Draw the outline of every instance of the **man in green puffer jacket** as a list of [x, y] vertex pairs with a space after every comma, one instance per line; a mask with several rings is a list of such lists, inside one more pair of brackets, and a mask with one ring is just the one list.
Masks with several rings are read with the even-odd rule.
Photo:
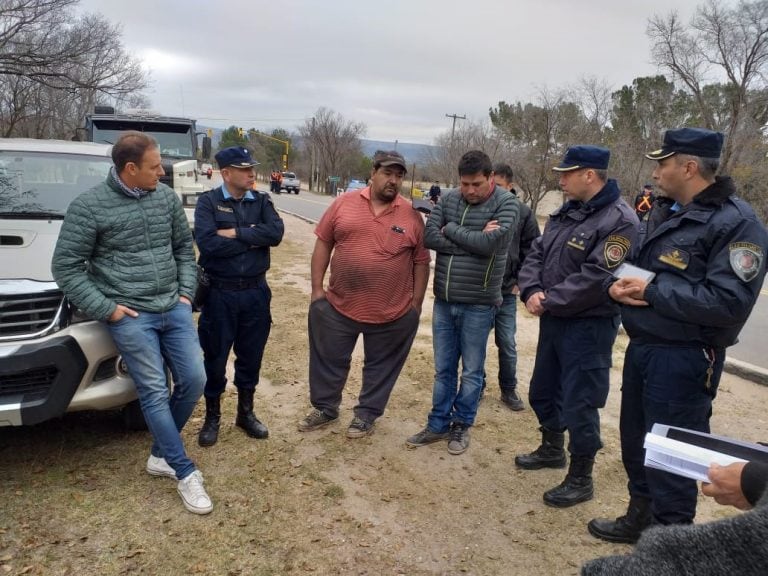
[[[459, 161], [460, 189], [447, 191], [433, 209], [426, 224], [424, 245], [437, 252], [434, 281], [433, 344], [436, 375], [433, 390], [433, 404], [425, 429], [407, 439], [407, 444], [414, 447], [426, 445], [447, 438], [449, 454], [462, 454], [469, 447], [469, 429], [474, 423], [482, 390], [487, 341], [498, 308], [503, 300], [501, 289], [511, 234], [516, 230], [519, 214], [519, 203], [514, 195], [494, 182], [491, 159], [482, 151], [469, 151]], [[460, 382], [458, 376], [458, 366], [461, 359], [462, 370]]]
[[[143, 413], [154, 439], [146, 469], [149, 474], [178, 479], [177, 489], [186, 508], [193, 513], [206, 514], [212, 510], [212, 504], [204, 488], [202, 475], [186, 454], [180, 433], [202, 393], [205, 377], [199, 343], [193, 322], [191, 305], [196, 283], [196, 269], [191, 233], [180, 201], [172, 189], [158, 181], [164, 173], [157, 142], [146, 134], [134, 131], [123, 133], [112, 149], [113, 167], [105, 182], [80, 195], [69, 207], [59, 235], [52, 263], [53, 276], [70, 302], [90, 317], [106, 323], [134, 381]], [[169, 398], [166, 380], [166, 362], [174, 377], [175, 385]]]

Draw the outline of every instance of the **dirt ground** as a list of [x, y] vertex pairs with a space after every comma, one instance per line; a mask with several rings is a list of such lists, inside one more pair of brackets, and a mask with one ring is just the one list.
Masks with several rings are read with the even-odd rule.
[[[566, 510], [549, 508], [542, 503], [542, 493], [562, 480], [562, 470], [516, 471], [513, 455], [537, 447], [538, 438], [536, 418], [530, 409], [514, 414], [500, 403], [494, 377], [481, 404], [469, 451], [460, 456], [449, 456], [444, 443], [408, 450], [404, 438], [423, 427], [430, 405], [433, 374], [430, 327], [431, 300], [426, 303], [418, 336], [387, 410], [371, 436], [353, 441], [344, 436], [360, 386], [361, 355], [354, 360], [338, 424], [302, 435], [295, 426], [308, 409], [306, 316], [309, 292], [309, 255], [313, 241], [312, 225], [286, 215], [286, 240], [273, 253], [273, 266], [269, 276], [273, 294], [273, 325], [257, 393], [257, 412], [270, 429], [269, 441], [250, 440], [234, 426], [235, 396], [231, 389], [225, 398], [223, 431], [215, 448], [202, 449], [195, 444], [203, 413], [202, 403], [183, 433], [190, 453], [203, 472], [216, 509], [205, 518], [184, 511], [172, 480], [149, 477], [144, 471], [150, 440], [148, 433], [125, 433], [111, 413], [76, 414], [32, 428], [0, 429], [0, 574], [61, 575], [186, 574], [243, 575], [324, 574], [365, 575], [576, 575], [585, 559], [628, 551], [630, 547], [599, 542], [586, 532], [586, 523], [595, 516], [616, 516], [625, 510], [627, 497], [618, 439], [619, 377], [626, 340], [621, 336], [615, 347], [611, 395], [602, 415], [604, 448], [596, 459], [596, 499]], [[768, 439], [768, 389], [726, 374], [715, 407], [713, 430], [750, 440]], [[538, 322], [521, 308], [518, 319], [520, 387], [525, 398], [535, 350]], [[736, 513], [701, 499], [699, 522]], [[488, 373], [496, 374], [495, 348], [489, 345]]]

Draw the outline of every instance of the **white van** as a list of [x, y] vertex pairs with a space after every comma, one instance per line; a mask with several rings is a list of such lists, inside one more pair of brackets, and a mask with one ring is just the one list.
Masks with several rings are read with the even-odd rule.
[[109, 145], [65, 141], [20, 139], [0, 139], [0, 427], [35, 424], [73, 411], [123, 408], [124, 421], [129, 428], [142, 428], [144, 424], [133, 384], [105, 326], [86, 317], [63, 297], [51, 274], [51, 260], [63, 218], [70, 202], [78, 195], [104, 180], [112, 164]]

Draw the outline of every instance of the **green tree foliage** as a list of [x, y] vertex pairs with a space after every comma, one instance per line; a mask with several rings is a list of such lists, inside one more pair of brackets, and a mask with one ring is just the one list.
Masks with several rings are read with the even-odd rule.
[[242, 146], [248, 148], [253, 154], [253, 148], [250, 144], [244, 132], [241, 136], [241, 128], [235, 126], [231, 126], [222, 131], [219, 143], [219, 150], [234, 146]]
[[557, 178], [550, 169], [569, 146], [578, 142], [578, 136], [588, 130], [589, 121], [578, 104], [568, 99], [566, 91], [554, 92], [543, 90], [539, 93], [536, 103], [521, 103], [509, 104], [503, 101], [489, 111], [491, 122], [506, 145], [508, 152], [508, 161], [512, 164], [516, 180], [524, 191], [524, 199], [534, 211], [545, 194], [556, 187]]

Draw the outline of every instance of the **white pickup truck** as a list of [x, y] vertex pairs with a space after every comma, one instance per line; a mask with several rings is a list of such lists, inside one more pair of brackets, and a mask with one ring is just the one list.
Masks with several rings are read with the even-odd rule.
[[293, 172], [282, 172], [281, 190], [285, 189], [288, 193], [292, 192], [298, 195], [300, 191], [300, 181]]

